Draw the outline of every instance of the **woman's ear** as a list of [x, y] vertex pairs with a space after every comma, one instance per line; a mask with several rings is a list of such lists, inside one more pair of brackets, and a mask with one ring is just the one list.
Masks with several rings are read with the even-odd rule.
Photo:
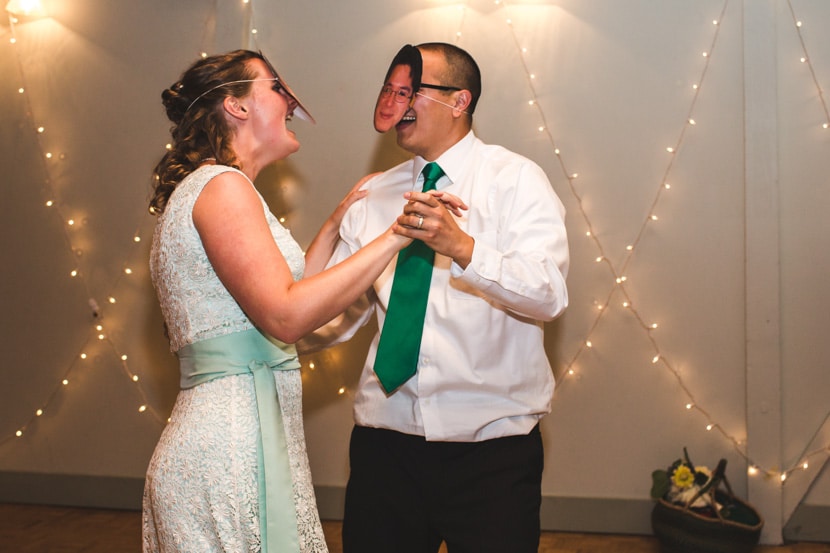
[[232, 117], [239, 119], [248, 119], [248, 113], [246, 108], [240, 101], [240, 99], [232, 96], [227, 96], [223, 101], [223, 107], [226, 113]]

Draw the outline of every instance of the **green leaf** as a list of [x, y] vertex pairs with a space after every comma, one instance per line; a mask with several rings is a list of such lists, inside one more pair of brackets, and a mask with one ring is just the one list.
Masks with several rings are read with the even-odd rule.
[[671, 487], [670, 478], [666, 470], [658, 470], [652, 471], [652, 486], [650, 494], [653, 499], [659, 499], [665, 496]]
[[697, 472], [696, 471], [694, 464], [692, 463], [688, 454], [686, 446], [685, 448], [684, 446], [683, 451], [686, 464], [690, 467], [690, 468], [693, 473]]

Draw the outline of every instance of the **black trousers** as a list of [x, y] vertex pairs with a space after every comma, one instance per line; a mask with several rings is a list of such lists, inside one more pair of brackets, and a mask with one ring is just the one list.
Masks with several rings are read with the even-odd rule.
[[446, 542], [449, 553], [537, 553], [540, 534], [541, 479], [543, 464], [543, 450], [538, 424], [528, 435], [499, 438], [481, 442], [427, 442], [424, 438], [382, 429], [355, 427], [351, 436], [350, 451], [351, 473], [347, 487], [343, 533], [344, 553], [437, 553], [442, 541]]

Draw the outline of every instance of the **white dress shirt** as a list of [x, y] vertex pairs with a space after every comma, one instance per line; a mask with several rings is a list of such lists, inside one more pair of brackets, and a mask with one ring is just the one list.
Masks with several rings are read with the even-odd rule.
[[[502, 147], [484, 144], [471, 132], [436, 160], [445, 173], [436, 186], [459, 197], [470, 207], [456, 223], [475, 240], [472, 260], [465, 270], [445, 256], [436, 253], [416, 375], [387, 397], [372, 368], [379, 338], [374, 336], [356, 393], [354, 413], [356, 424], [424, 436], [430, 441], [475, 441], [527, 433], [549, 411], [555, 382], [543, 345], [543, 321], [553, 320], [566, 308], [568, 299], [565, 281], [569, 259], [563, 207], [542, 170], [537, 164]], [[418, 156], [366, 182], [368, 196], [350, 207], [340, 228], [342, 240], [331, 262], [341, 261], [385, 231], [402, 210], [404, 192], [421, 189], [423, 178], [420, 174], [426, 161]], [[394, 261], [376, 281], [369, 299], [320, 333], [338, 335], [337, 342], [347, 339], [376, 312], [382, 330], [395, 270]]]

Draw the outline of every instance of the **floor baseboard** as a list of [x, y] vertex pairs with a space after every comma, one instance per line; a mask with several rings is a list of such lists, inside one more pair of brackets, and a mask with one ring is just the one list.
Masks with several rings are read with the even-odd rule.
[[[144, 479], [140, 478], [13, 472], [0, 472], [0, 503], [14, 503], [133, 510], [140, 510]], [[563, 497], [543, 496], [541, 511], [541, 523], [543, 531], [647, 535], [651, 534], [650, 514], [653, 507], [652, 500]], [[830, 528], [826, 523], [830, 518], [830, 506], [800, 505], [784, 529], [784, 540], [798, 541], [830, 542]], [[342, 520], [345, 488], [336, 486], [315, 486], [320, 516], [325, 520]]]

